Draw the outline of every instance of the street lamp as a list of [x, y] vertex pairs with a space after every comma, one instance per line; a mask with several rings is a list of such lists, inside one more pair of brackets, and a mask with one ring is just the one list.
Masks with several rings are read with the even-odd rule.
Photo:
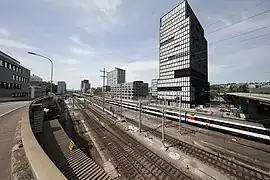
[[52, 89], [53, 75], [53, 63], [51, 59], [45, 56], [32, 52], [28, 52], [28, 54], [41, 57], [50, 61], [51, 65], [51, 85], [50, 90], [52, 94]]

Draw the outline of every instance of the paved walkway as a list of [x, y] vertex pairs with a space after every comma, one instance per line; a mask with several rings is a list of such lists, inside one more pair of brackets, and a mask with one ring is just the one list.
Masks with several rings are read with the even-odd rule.
[[[26, 108], [19, 109], [1, 117], [1, 113], [2, 114], [6, 111], [12, 110], [14, 108], [19, 107], [23, 104], [19, 103], [19, 106], [18, 104], [16, 105], [14, 104], [8, 108], [1, 106], [0, 107], [0, 112], [1, 110], [0, 117], [0, 178], [1, 180], [5, 180], [10, 179], [10, 175], [11, 171], [10, 166], [11, 168], [11, 150], [13, 146], [13, 142], [14, 134], [17, 124], [20, 120], [22, 115], [22, 111], [27, 110]], [[4, 107], [5, 111], [2, 111]], [[27, 104], [25, 102], [24, 105]]]

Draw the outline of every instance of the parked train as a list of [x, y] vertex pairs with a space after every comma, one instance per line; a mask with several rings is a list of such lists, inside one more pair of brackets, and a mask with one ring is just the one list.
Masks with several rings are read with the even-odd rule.
[[[251, 125], [238, 123], [236, 122], [227, 121], [220, 119], [208, 117], [205, 117], [200, 115], [189, 113], [182, 112], [181, 115], [181, 121], [191, 124], [199, 126], [202, 126], [209, 129], [218, 130], [218, 131], [237, 135], [239, 136], [253, 138], [251, 139], [262, 141], [266, 141], [270, 143], [270, 129], [264, 127], [260, 127]], [[142, 106], [142, 112], [160, 117], [162, 117], [162, 110], [159, 108], [148, 106]], [[168, 110], [166, 110], [164, 115], [168, 119], [178, 121], [179, 119], [179, 112]], [[138, 104], [123, 101], [122, 103], [122, 107], [138, 111], [139, 109]], [[118, 105], [120, 104], [120, 101], [108, 99], [105, 99], [106, 102], [111, 104]]]

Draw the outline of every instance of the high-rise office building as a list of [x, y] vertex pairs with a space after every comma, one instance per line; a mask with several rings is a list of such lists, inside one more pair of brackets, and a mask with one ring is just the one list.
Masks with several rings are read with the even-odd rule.
[[81, 81], [81, 91], [82, 93], [86, 93], [86, 92], [90, 91], [91, 86], [89, 82], [89, 80], [85, 80]]
[[160, 30], [159, 39], [160, 43], [159, 48], [159, 66], [158, 95], [158, 99], [166, 99], [169, 105], [174, 104], [180, 95], [182, 99], [182, 107], [189, 108], [193, 105], [203, 104], [209, 100], [208, 66], [207, 57], [207, 41], [204, 36], [204, 32], [203, 28], [186, 0], [184, 0], [160, 19]]
[[125, 77], [126, 77], [125, 73], [126, 74], [125, 70], [115, 67], [115, 69], [114, 70], [107, 73], [107, 86], [110, 86], [122, 83], [125, 83], [126, 81]]
[[57, 84], [57, 94], [62, 95], [66, 93], [66, 85], [65, 81], [58, 81]]

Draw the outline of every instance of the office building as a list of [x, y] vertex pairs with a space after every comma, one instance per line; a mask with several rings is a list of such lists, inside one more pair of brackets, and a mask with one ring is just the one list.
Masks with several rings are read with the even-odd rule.
[[13, 97], [24, 97], [28, 98], [30, 94], [29, 89], [30, 85], [29, 81], [30, 77], [30, 70], [24, 67], [20, 64], [20, 62], [8, 55], [1, 51], [0, 52], [0, 96], [1, 98], [6, 97], [4, 98]]
[[125, 70], [115, 67], [115, 69], [114, 70], [107, 73], [107, 86], [110, 86], [122, 83], [125, 83], [126, 81], [126, 75]]
[[82, 81], [81, 82], [81, 92], [84, 93], [89, 92], [91, 87], [90, 82], [89, 84], [89, 80], [84, 80]]
[[187, 1], [184, 0], [160, 19], [159, 50], [159, 75], [157, 91], [159, 100], [165, 99], [168, 105], [173, 105], [178, 97], [176, 96], [181, 96], [182, 100], [182, 107], [189, 108], [193, 105], [203, 104], [209, 101], [208, 65], [207, 58], [207, 41], [204, 36], [204, 30], [194, 13]]
[[46, 94], [46, 85], [39, 76], [33, 74], [33, 75], [30, 76], [30, 98], [33, 99], [47, 95]]
[[58, 81], [57, 84], [57, 94], [62, 95], [66, 93], [66, 83], [63, 81]]
[[121, 98], [121, 92], [122, 94], [122, 98], [125, 99], [133, 100], [137, 100], [141, 98], [145, 98], [148, 94], [148, 83], [144, 83], [143, 81], [134, 81], [132, 82], [128, 82], [120, 84], [118, 84], [110, 86], [110, 93], [111, 97], [116, 98]]

